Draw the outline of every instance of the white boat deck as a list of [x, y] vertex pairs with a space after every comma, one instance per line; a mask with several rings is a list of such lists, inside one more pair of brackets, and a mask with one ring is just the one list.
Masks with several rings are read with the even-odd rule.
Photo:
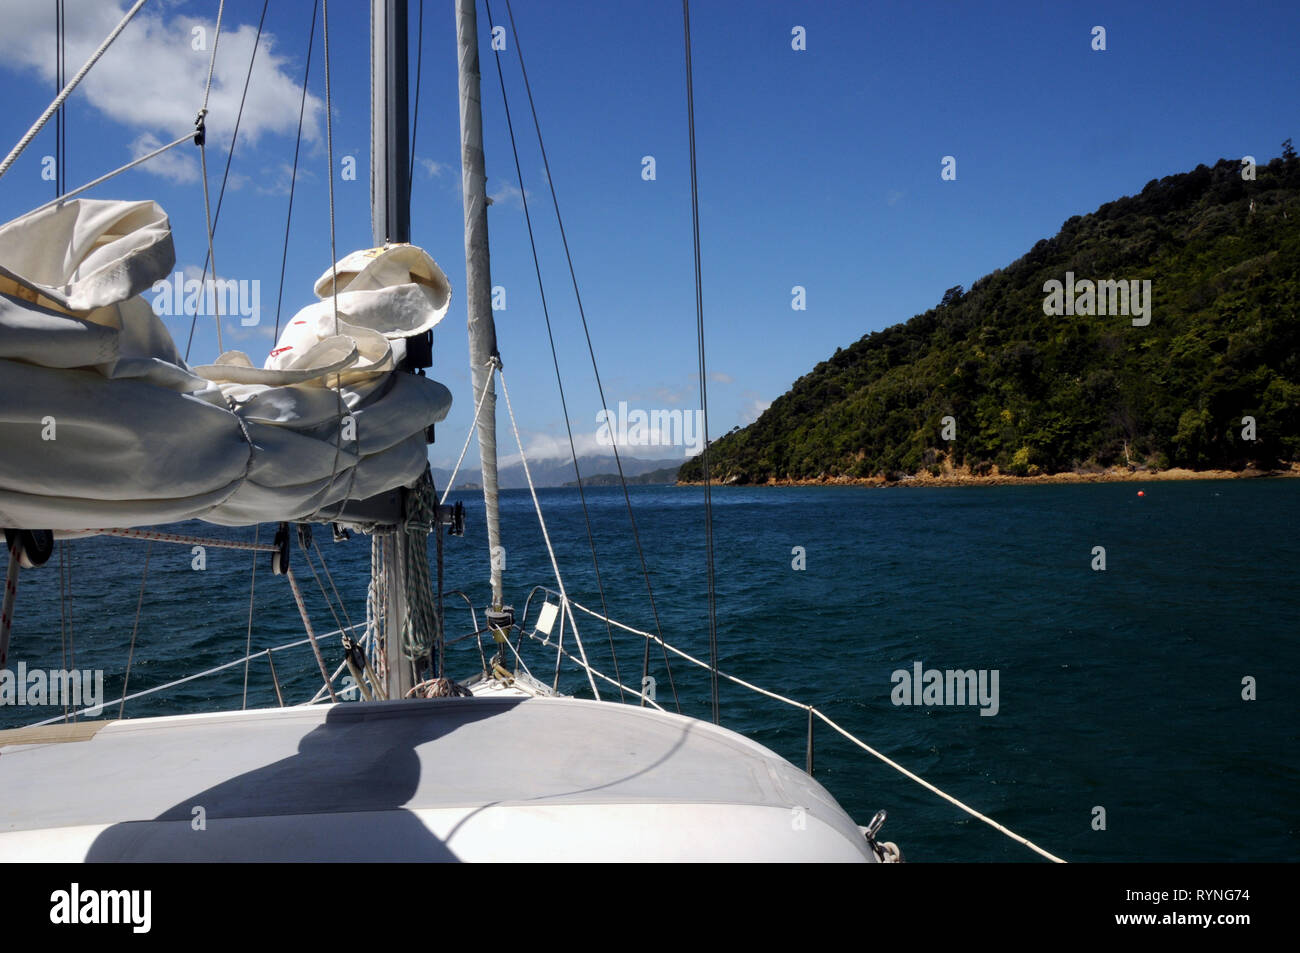
[[731, 731], [692, 719], [627, 705], [562, 698], [477, 697], [329, 705], [91, 723], [0, 733], [0, 860], [77, 861], [198, 860], [475, 860], [506, 861], [875, 860], [857, 826], [816, 781], [767, 749]]

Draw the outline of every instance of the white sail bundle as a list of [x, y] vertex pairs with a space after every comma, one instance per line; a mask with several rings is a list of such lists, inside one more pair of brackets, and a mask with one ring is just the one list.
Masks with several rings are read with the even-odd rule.
[[425, 251], [405, 244], [351, 254], [315, 283], [319, 300], [292, 317], [264, 367], [256, 367], [243, 352], [227, 351], [212, 365], [191, 367], [184, 361], [145, 294], [169, 276], [175, 257], [167, 216], [154, 202], [75, 200], [35, 211], [0, 227], [0, 526], [68, 531], [158, 524], [194, 518], [227, 525], [327, 517], [347, 521], [347, 504], [417, 481], [427, 465], [426, 429], [445, 417], [452, 401], [448, 389], [433, 380], [396, 370], [405, 353], [405, 338], [429, 331], [446, 314], [450, 283]]

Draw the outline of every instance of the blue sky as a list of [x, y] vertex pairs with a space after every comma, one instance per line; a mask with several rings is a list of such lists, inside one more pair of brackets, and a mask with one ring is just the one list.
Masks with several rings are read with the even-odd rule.
[[[704, 293], [712, 434], [741, 425], [837, 348], [934, 305], [946, 290], [1008, 264], [1067, 220], [1158, 178], [1225, 157], [1273, 158], [1288, 135], [1300, 139], [1299, 5], [1292, 3], [817, 3], [696, 1], [692, 6]], [[649, 409], [699, 406], [680, 3], [516, 1], [515, 13], [609, 403]], [[261, 363], [272, 344], [287, 195], [311, 3], [272, 2], [215, 244], [222, 277], [261, 280], [261, 324], [227, 326], [225, 342]], [[188, 129], [201, 102], [209, 52], [191, 49], [195, 25], [212, 29], [217, 3], [157, 1], [147, 7], [69, 101], [67, 183], [75, 187]], [[451, 1], [426, 0], [412, 235], [453, 280], [453, 307], [435, 333], [434, 375], [458, 397], [430, 455], [436, 466], [454, 463], [472, 416], [467, 354], [454, 29]], [[483, 70], [493, 283], [506, 287], [507, 309], [495, 315], [508, 381], [530, 454], [567, 446], [496, 75], [485, 37]], [[370, 246], [368, 4], [337, 0], [329, 6], [338, 254]], [[503, 60], [574, 431], [586, 449], [594, 445], [599, 404], [523, 93], [513, 37]], [[319, 24], [281, 320], [312, 300], [311, 283], [329, 264], [323, 65]], [[0, 75], [6, 102], [0, 134], [7, 151], [53, 96], [54, 18], [50, 2], [1, 0]], [[170, 213], [181, 268], [204, 262], [203, 202], [193, 146], [96, 188], [95, 197], [154, 198]], [[262, 3], [227, 0], [212, 107], [209, 172], [214, 199]], [[41, 178], [41, 159], [55, 150], [52, 124], [0, 182], [0, 219], [8, 220], [53, 197], [54, 184]], [[127, 4], [69, 0], [71, 73]], [[190, 361], [205, 364], [218, 354], [211, 319], [200, 319]], [[190, 329], [186, 318], [167, 320], [182, 347]], [[345, 156], [356, 157], [356, 181], [337, 176]], [[635, 455], [668, 458], [681, 449], [641, 447]], [[956, 180], [940, 179], [942, 157], [956, 158]], [[795, 285], [806, 288], [807, 311], [791, 310]], [[806, 51], [791, 49], [793, 27], [806, 28]], [[642, 156], [655, 157], [656, 179], [642, 179]], [[1106, 50], [1091, 49], [1097, 25], [1106, 29]]]

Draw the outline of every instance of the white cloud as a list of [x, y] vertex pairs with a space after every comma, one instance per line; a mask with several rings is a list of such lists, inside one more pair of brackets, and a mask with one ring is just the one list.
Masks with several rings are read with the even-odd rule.
[[[710, 382], [724, 384], [730, 384], [734, 382], [734, 378], [730, 375], [724, 372], [714, 370], [708, 372], [708, 377]], [[688, 375], [692, 381], [698, 382], [699, 378], [698, 372], [692, 372]]]
[[661, 386], [657, 386], [653, 388], [653, 394], [657, 401], [667, 405], [678, 405], [684, 403], [691, 397], [695, 396], [694, 392], [682, 391]]
[[442, 176], [449, 168], [447, 164], [423, 157], [417, 156], [415, 160], [417, 167], [423, 171], [425, 175], [431, 178]]
[[[291, 162], [283, 162], [270, 166], [267, 173], [256, 186], [256, 190], [259, 194], [276, 195], [288, 195], [293, 177], [293, 167]], [[300, 162], [297, 171], [298, 187], [316, 178], [315, 174]]]
[[[698, 410], [677, 411], [678, 416], [665, 429], [659, 426], [644, 425], [629, 421], [625, 433], [619, 426], [619, 405], [611, 407], [610, 427], [597, 424], [593, 416], [589, 424], [577, 419], [572, 420], [574, 449], [579, 457], [591, 456], [606, 457], [612, 462], [614, 450], [609, 440], [614, 440], [621, 455], [642, 458], [683, 458], [698, 452], [701, 447], [686, 442], [699, 443], [702, 426]], [[525, 451], [529, 462], [571, 458], [569, 440], [566, 433], [555, 434], [536, 432], [525, 436]], [[499, 458], [499, 465], [504, 467], [519, 463], [518, 451]], [[684, 415], [694, 415], [686, 429], [682, 429]], [[628, 413], [639, 408], [625, 408]]]
[[[529, 461], [551, 460], [559, 458], [566, 459], [570, 457], [570, 448], [567, 434], [556, 435], [538, 432], [525, 438], [525, 453]], [[584, 430], [578, 421], [574, 421], [574, 445], [579, 457], [591, 455], [613, 455], [609, 446], [600, 444], [597, 439], [594, 424], [589, 432]], [[519, 463], [519, 453], [515, 453], [502, 457], [499, 466], [507, 466]]]
[[517, 208], [522, 208], [522, 201], [523, 197], [532, 198], [532, 193], [524, 193], [516, 186], [506, 181], [495, 192], [491, 193], [489, 197], [492, 204], [500, 204], [511, 205]]
[[[74, 101], [87, 102], [106, 117], [136, 133], [132, 148], [145, 152], [142, 143], [171, 141], [190, 129], [202, 104], [216, 21], [177, 14], [166, 8], [140, 11], [72, 94]], [[265, 134], [295, 135], [297, 127], [303, 50], [279, 51], [277, 37], [263, 32], [240, 125], [240, 145], [253, 146]], [[0, 0], [0, 66], [34, 73], [52, 86], [55, 72], [54, 18], [47, 4], [13, 0]], [[207, 122], [210, 144], [227, 143], [233, 131], [256, 34], [255, 24], [234, 25], [228, 10], [220, 36]], [[74, 74], [122, 17], [127, 6], [120, 0], [68, 0], [66, 7], [66, 58], [68, 75]], [[184, 158], [171, 152], [141, 167], [177, 181], [190, 181]], [[303, 124], [303, 138], [311, 143], [319, 140], [323, 101], [309, 93]], [[193, 50], [194, 28], [204, 30], [207, 50]]]
[[[197, 182], [200, 177], [199, 163], [192, 153], [180, 146], [150, 160], [146, 166], [150, 171], [172, 181], [180, 183]], [[154, 133], [146, 132], [138, 136], [129, 146], [132, 158], [138, 158], [161, 147], [163, 143]]]
[[741, 426], [746, 426], [753, 422], [771, 406], [771, 402], [749, 392], [747, 401], [742, 405], [740, 421]]

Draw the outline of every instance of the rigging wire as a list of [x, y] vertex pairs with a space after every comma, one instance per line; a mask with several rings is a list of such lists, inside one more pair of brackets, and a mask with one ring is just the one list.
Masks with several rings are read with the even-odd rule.
[[336, 229], [335, 220], [334, 172], [332, 136], [332, 106], [330, 52], [328, 37], [328, 0], [322, 0], [323, 59], [324, 63], [326, 130], [327, 134], [328, 188], [330, 228], [331, 295], [334, 324], [334, 333], [338, 335], [337, 280]]
[[423, 23], [424, 1], [420, 0], [418, 10], [417, 33], [417, 60], [415, 82], [415, 93], [413, 115], [411, 123], [410, 150], [408, 169], [407, 201], [409, 206], [411, 194], [413, 189], [416, 145], [416, 138], [418, 129], [419, 106], [422, 71], [423, 31]]
[[294, 156], [291, 177], [279, 285], [277, 293], [276, 318], [273, 341], [278, 342], [284, 280], [286, 271], [290, 232], [302, 135], [302, 130], [314, 42], [314, 36], [319, 5], [319, 0], [314, 3], [303, 80]]
[[[463, 462], [470, 443], [477, 429], [482, 408], [492, 378], [490, 372], [485, 378], [476, 406], [474, 417], [457, 461], [449, 477], [442, 496], [439, 501], [439, 506], [445, 504], [455, 482], [456, 477]], [[494, 362], [490, 361], [484, 367], [495, 367]]]
[[[208, 220], [209, 249], [200, 280], [200, 288], [205, 286], [209, 263], [215, 278], [217, 272], [213, 249], [213, 240], [221, 211], [248, 91], [266, 16], [269, 0], [265, 0], [255, 38], [234, 127], [230, 148], [227, 154], [215, 215], [208, 213], [208, 188], [206, 160], [206, 136], [202, 137], [199, 142], [204, 188], [205, 210]], [[198, 122], [201, 126], [206, 116], [221, 28], [224, 0], [220, 2], [206, 91]], [[198, 313], [197, 307], [192, 322], [185, 356], [188, 360]], [[221, 350], [221, 316], [218, 312], [216, 316], [218, 345]], [[219, 298], [214, 296], [218, 305], [219, 312]]]
[[496, 372], [501, 381], [502, 390], [512, 428], [520, 454], [520, 460], [538, 518], [543, 537], [565, 609], [568, 613], [570, 621], [592, 692], [597, 702], [601, 698], [590, 669], [577, 626], [559, 570], [556, 558], [528, 466], [522, 442], [514, 415], [503, 371], [498, 365]]
[[102, 43], [13, 148], [0, 164], [0, 178], [4, 175], [34, 138], [63, 104], [71, 93], [143, 6], [146, 0], [137, 0], [133, 7], [126, 13], [114, 29]]
[[194, 141], [194, 131], [189, 131], [174, 140], [115, 169], [75, 189], [60, 194], [55, 198], [38, 207], [35, 211], [40, 211], [68, 200], [164, 153], [182, 144]]
[[[243, 688], [241, 710], [246, 710], [247, 702], [251, 645], [251, 635], [254, 613], [254, 601], [256, 570], [258, 554], [254, 549], [250, 574], [250, 587], [249, 610], [247, 630]], [[254, 545], [258, 545], [260, 533], [260, 523], [255, 525], [255, 532]], [[126, 694], [124, 685], [123, 696]]]
[[[66, 117], [65, 108], [61, 104], [55, 117], [56, 167], [55, 189], [56, 196], [61, 194], [65, 186], [66, 169], [65, 158], [66, 136]], [[63, 0], [56, 0], [56, 94], [63, 87], [65, 75], [65, 26], [66, 20]]]
[[347, 624], [347, 632], [352, 633], [354, 628], [344, 603], [321, 551], [313, 537], [312, 544], [323, 571], [329, 583], [339, 607]]
[[[340, 631], [344, 631], [344, 625], [329, 596], [311, 558], [311, 551], [303, 544], [300, 536], [300, 546], [302, 550], [304, 561], [310, 570], [325, 602], [335, 622], [336, 626]], [[313, 539], [312, 544], [316, 546]]]
[[[75, 652], [75, 636], [73, 620], [72, 588], [73, 578], [73, 562], [70, 542], [65, 540], [60, 542], [60, 557], [61, 615], [66, 609], [67, 639], [68, 652], [65, 663], [65, 670], [71, 671], [76, 669]], [[77, 722], [77, 713], [73, 710], [72, 721]]]
[[[68, 662], [67, 627], [67, 597], [65, 573], [65, 541], [59, 540], [58, 545], [59, 560], [58, 566], [60, 622], [61, 652], [62, 667], [64, 671], [70, 671]], [[68, 721], [68, 707], [65, 697], [64, 706], [64, 721]]]
[[[524, 84], [538, 140], [540, 152], [574, 291], [575, 298], [591, 360], [597, 389], [606, 418], [610, 416], [595, 356], [594, 349], [580, 293], [574, 265], [545, 148], [535, 103], [513, 14], [511, 0], [506, 0], [506, 7]], [[656, 630], [663, 644], [662, 627], [642, 546], [616, 441], [612, 447], [635, 545], [637, 550], [643, 578], [645, 582]], [[677, 712], [681, 710], [670, 661], [665, 649], [663, 659]], [[649, 665], [649, 643], [643, 662], [642, 685], [646, 684]]]
[[[205, 286], [208, 263], [212, 265], [214, 276], [216, 272], [215, 256], [213, 245], [215, 224], [211, 210], [206, 153], [205, 121], [212, 84], [224, 10], [224, 0], [220, 1], [203, 104], [196, 120], [197, 139], [200, 149], [201, 171], [208, 253], [199, 287]], [[220, 301], [214, 301], [216, 313], [215, 319], [219, 353], [223, 353], [220, 306]], [[196, 306], [185, 356], [188, 360], [198, 313]], [[235, 144], [232, 139], [232, 151]]]
[[700, 241], [698, 187], [697, 178], [689, 0], [683, 0], [684, 33], [691, 193], [699, 371], [704, 445], [702, 455], [704, 482], [706, 544], [712, 713], [715, 724], [719, 723], [718, 660], [714, 551], [712, 530], [711, 487], [708, 455], [709, 451], [708, 409]]
[[[339, 334], [336, 237], [336, 223], [332, 127], [332, 101], [330, 51], [328, 36], [328, 0], [321, 0], [321, 12], [323, 39], [323, 57], [325, 80], [325, 104], [327, 143], [329, 218], [331, 297], [335, 335]], [[315, 511], [303, 519], [308, 521], [315, 517], [330, 501], [338, 475], [342, 440], [341, 428], [337, 428], [334, 440], [335, 451], [330, 481]], [[335, 373], [333, 388], [336, 398], [336, 406], [339, 423], [346, 415], [346, 408], [343, 400], [341, 373]], [[353, 465], [349, 469], [348, 487], [339, 503], [339, 509], [334, 518], [341, 519], [355, 482], [357, 466]]]
[[[1046, 851], [1030, 841], [937, 787], [920, 776], [910, 771], [853, 735], [814, 706], [800, 702], [724, 672], [720, 676], [733, 683], [763, 696], [804, 711], [819, 719], [846, 739], [895, 770], [967, 813], [1053, 862], [1064, 863], [1063, 859]], [[694, 665], [704, 668], [710, 667], [707, 663], [673, 646], [667, 646], [673, 653]], [[652, 634], [615, 621], [614, 625], [630, 633], [638, 635], [648, 640], [656, 639]], [[597, 615], [594, 611], [570, 599], [572, 606], [587, 615]]]
[[137, 604], [137, 608], [132, 631], [122, 690], [123, 698], [119, 706], [118, 719], [123, 718], [124, 714], [125, 697], [127, 692], [140, 620], [153, 542], [151, 540], [146, 547], [145, 558]]
[[[493, 51], [495, 60], [520, 191], [521, 198], [548, 336], [573, 464], [602, 609], [608, 617], [608, 609], [585, 492], [580, 470], [558, 359], [531, 220], [504, 79], [500, 51]], [[611, 627], [606, 620], [607, 635], [613, 661], [615, 677], [619, 685], [621, 702], [626, 700], [622, 687], [620, 670]], [[493, 22], [490, 0], [484, 0], [489, 24]]]

